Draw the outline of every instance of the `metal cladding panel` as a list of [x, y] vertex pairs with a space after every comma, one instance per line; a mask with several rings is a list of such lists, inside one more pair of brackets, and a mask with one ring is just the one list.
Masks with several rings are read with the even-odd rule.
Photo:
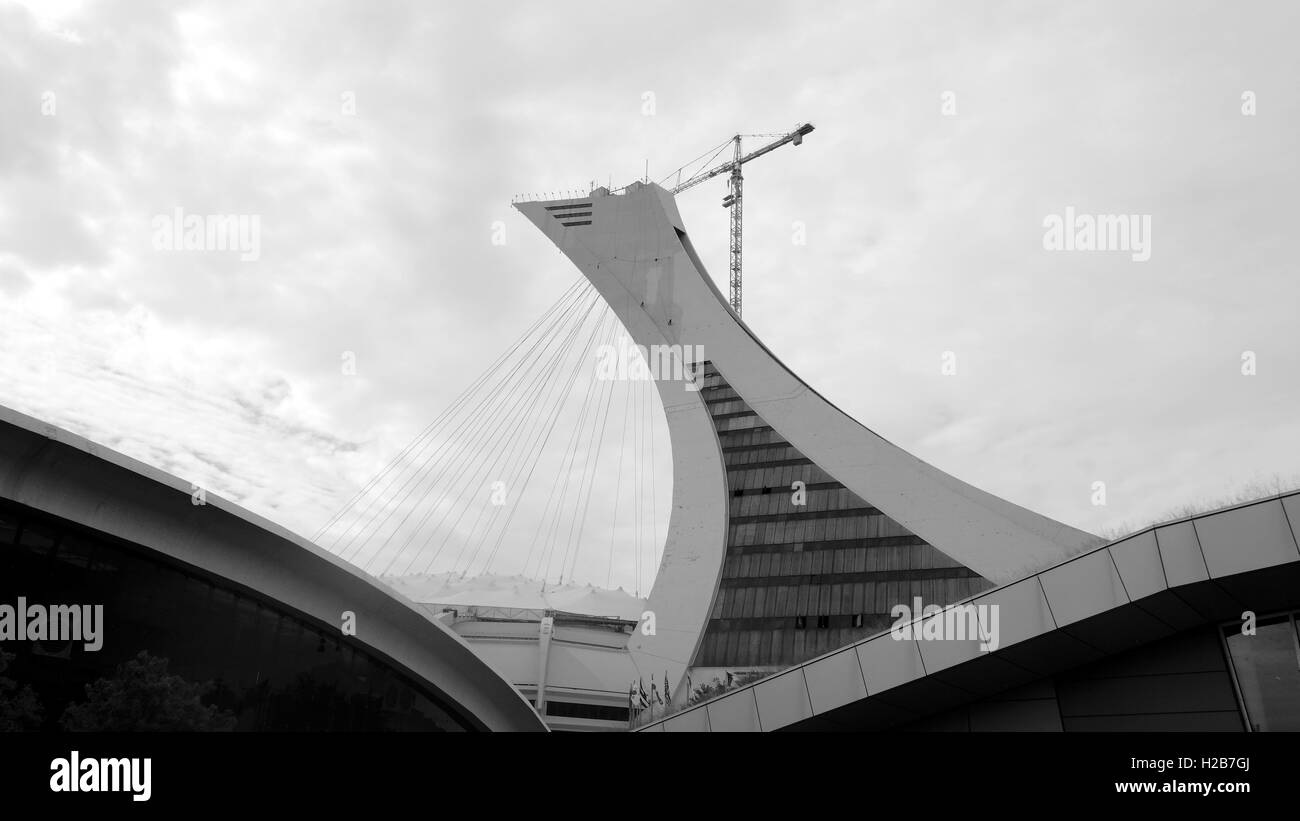
[[990, 591], [975, 598], [972, 603], [978, 605], [997, 606], [999, 610], [999, 647], [1005, 648], [1023, 641], [1050, 633], [1057, 627], [1037, 576]]
[[1167, 586], [1154, 531], [1147, 531], [1111, 545], [1109, 549], [1129, 598], [1134, 601], [1166, 590]]
[[663, 722], [664, 730], [668, 732], [710, 732], [709, 717], [706, 709], [699, 708], [674, 714]]
[[772, 676], [757, 683], [754, 688], [756, 702], [761, 722], [765, 730], [771, 731], [809, 718], [814, 715], [807, 684], [802, 670], [795, 669], [788, 672]]
[[1186, 521], [1155, 529], [1155, 533], [1166, 578], [1171, 588], [1209, 579], [1209, 575], [1194, 526], [1190, 521]]
[[704, 708], [708, 710], [709, 723], [713, 732], [757, 732], [762, 730], [753, 688], [745, 688], [707, 703]]
[[1039, 575], [1054, 619], [1059, 628], [1102, 613], [1128, 603], [1129, 599], [1109, 551], [1104, 548], [1076, 558]]
[[1283, 508], [1292, 532], [1293, 539], [1300, 545], [1300, 496], [1292, 495], [1282, 498]]
[[1236, 702], [1228, 676], [1222, 671], [1211, 672], [1175, 673], [1157, 676], [1088, 679], [1084, 681], [1071, 680], [1058, 685], [1058, 697], [1063, 717], [1134, 714], [1193, 713], [1235, 709]]
[[842, 651], [813, 661], [803, 666], [803, 670], [812, 707], [815, 713], [823, 713], [867, 696], [867, 690], [858, 655], [851, 647]]
[[[913, 630], [920, 634], [922, 640], [917, 642], [927, 674], [932, 675], [939, 671], [971, 661], [979, 657], [982, 652], [981, 647], [980, 628], [991, 629], [992, 625], [979, 624], [979, 610], [969, 611], [958, 605], [916, 621], [913, 625]], [[945, 631], [949, 625], [956, 627], [960, 621], [962, 632], [967, 638], [958, 639]], [[943, 637], [936, 640], [928, 640], [924, 638], [929, 630], [935, 630], [934, 635]], [[967, 613], [974, 615], [976, 623], [970, 623]]]
[[868, 694], [873, 695], [902, 685], [926, 675], [918, 643], [913, 640], [896, 640], [886, 632], [856, 646], [860, 667], [866, 683]]
[[[549, 649], [548, 664], [548, 682], [550, 686], [571, 688], [591, 692], [611, 693], [626, 697], [628, 683], [638, 677], [627, 654], [615, 649], [584, 644], [579, 639], [574, 642], [553, 639]], [[535, 678], [536, 672], [536, 657], [529, 659]]]
[[1291, 562], [1300, 561], [1300, 554], [1281, 501], [1276, 499], [1220, 512], [1195, 519], [1195, 527], [1211, 577], [1216, 578]]
[[516, 686], [535, 686], [537, 677], [537, 641], [478, 641], [467, 639], [475, 654], [504, 678]]
[[1076, 716], [1063, 718], [1063, 729], [1067, 732], [1242, 732], [1242, 723], [1240, 713], [1234, 709], [1225, 711], [1194, 713], [1179, 713], [1100, 716]]
[[1056, 699], [1036, 699], [1020, 701], [987, 702], [971, 706], [969, 714], [970, 730], [976, 732], [1062, 732], [1061, 717]]

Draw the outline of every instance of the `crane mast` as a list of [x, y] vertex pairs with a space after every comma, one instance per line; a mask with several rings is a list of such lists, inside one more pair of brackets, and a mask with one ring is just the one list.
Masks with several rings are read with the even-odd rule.
[[743, 134], [732, 137], [734, 147], [732, 159], [700, 172], [673, 188], [672, 193], [677, 194], [724, 173], [730, 173], [728, 193], [722, 202], [723, 207], [730, 208], [730, 266], [729, 270], [730, 306], [740, 316], [742, 309], [742, 279], [743, 267], [742, 258], [743, 236], [743, 184], [742, 165], [788, 143], [800, 146], [803, 136], [815, 130], [813, 125], [807, 123], [748, 154], [743, 154], [742, 143]]
[[[742, 164], [741, 153], [741, 138], [738, 134], [735, 138], [735, 161], [731, 172], [730, 199], [730, 304], [738, 316], [742, 313], [742, 246], [743, 204], [742, 197], [743, 177], [741, 171]], [[724, 201], [724, 207], [728, 204]]]

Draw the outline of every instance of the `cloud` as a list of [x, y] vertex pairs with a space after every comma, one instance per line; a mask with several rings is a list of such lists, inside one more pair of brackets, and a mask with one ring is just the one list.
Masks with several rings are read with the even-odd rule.
[[[325, 3], [119, 3], [0, 5], [0, 122], [0, 400], [208, 486], [308, 535], [458, 395], [576, 276], [564, 260], [508, 207], [513, 193], [626, 183], [649, 170], [656, 179], [736, 132], [782, 130], [809, 119], [819, 128], [805, 143], [747, 167], [746, 318], [780, 357], [830, 399], [884, 436], [966, 480], [1080, 527], [1097, 529], [1221, 491], [1224, 477], [1297, 472], [1300, 430], [1291, 412], [1300, 393], [1291, 199], [1297, 183], [1296, 14], [1284, 2], [1236, 10], [1164, 3], [1093, 8], [895, 4], [775, 5], [760, 15], [689, 3], [650, 7]], [[1153, 259], [1042, 250], [1042, 219], [1071, 205], [1087, 213], [1151, 213]], [[262, 255], [155, 250], [151, 222], [179, 208], [192, 215], [257, 215]], [[709, 184], [680, 200], [696, 246], [716, 274], [726, 268], [726, 216]], [[596, 541], [577, 578], [632, 586], [656, 564], [653, 556], [600, 556]], [[1092, 480], [1109, 482], [1108, 507], [1090, 505]], [[1241, 376], [1242, 351], [1258, 353], [1258, 376]], [[1259, 115], [1241, 116], [1244, 89], [1258, 93]], [[942, 352], [956, 353], [958, 374], [940, 375]], [[957, 116], [942, 116], [941, 94], [955, 94]], [[593, 506], [613, 508], [612, 491], [600, 485]], [[791, 242], [793, 221], [805, 223], [807, 244]]]

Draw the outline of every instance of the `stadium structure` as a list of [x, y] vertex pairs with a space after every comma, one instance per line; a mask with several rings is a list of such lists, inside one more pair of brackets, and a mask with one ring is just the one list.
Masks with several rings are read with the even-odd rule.
[[[174, 477], [19, 413], [0, 410], [0, 649], [7, 655], [3, 676], [38, 695], [44, 711], [31, 728], [55, 729], [92, 684], [152, 659], [164, 661], [173, 681], [201, 686], [222, 727], [247, 730], [547, 730], [732, 731], [811, 730], [1300, 730], [1300, 493], [1283, 494], [1154, 526], [1110, 543], [978, 489], [928, 464], [860, 424], [804, 383], [763, 344], [709, 277], [667, 188], [644, 182], [563, 199], [520, 201], [515, 206], [574, 264], [640, 347], [683, 359], [654, 379], [670, 438], [673, 492], [660, 565], [647, 599], [628, 609], [403, 590], [400, 579], [371, 577], [337, 555]], [[61, 634], [8, 638], [4, 604], [103, 604], [103, 645], [93, 651]]]
[[[646, 607], [659, 622], [655, 635], [634, 632], [626, 647], [639, 673], [666, 668], [671, 697], [663, 709], [634, 709], [641, 730], [736, 730], [925, 728], [984, 730], [1300, 729], [1300, 649], [1294, 611], [1300, 607], [1300, 497], [1292, 493], [1153, 527], [1110, 544], [964, 483], [917, 458], [858, 423], [797, 377], [762, 343], [713, 283], [691, 241], [670, 190], [642, 181], [616, 192], [597, 187], [586, 196], [515, 204], [589, 280], [644, 350], [704, 351], [690, 378], [655, 380], [670, 431], [673, 468], [672, 512], [661, 565]], [[999, 614], [996, 648], [979, 635], [930, 641], [955, 610]], [[925, 604], [911, 631], [894, 630], [897, 605]]]

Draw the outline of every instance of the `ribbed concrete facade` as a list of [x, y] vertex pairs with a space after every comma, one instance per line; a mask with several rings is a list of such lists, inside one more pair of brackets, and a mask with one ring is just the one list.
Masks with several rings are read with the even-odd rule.
[[694, 666], [702, 668], [788, 666], [882, 631], [894, 621], [890, 614], [895, 604], [949, 604], [992, 587], [992, 583], [937, 549], [844, 486], [788, 442], [738, 395], [711, 361], [704, 364], [701, 395], [710, 410], [727, 470], [729, 525], [722, 577]]

